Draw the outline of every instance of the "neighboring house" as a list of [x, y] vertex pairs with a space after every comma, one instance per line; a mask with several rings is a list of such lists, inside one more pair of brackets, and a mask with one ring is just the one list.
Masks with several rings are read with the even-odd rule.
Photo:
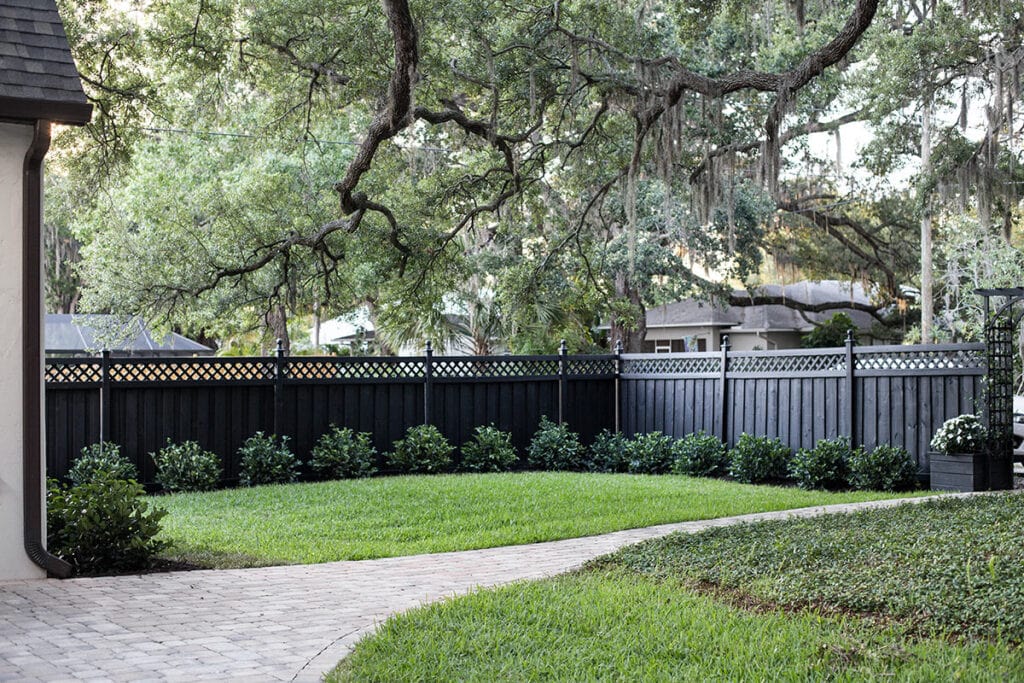
[[0, 346], [0, 433], [4, 436], [0, 449], [0, 580], [38, 578], [49, 574], [68, 576], [71, 566], [45, 550], [45, 494], [42, 403], [43, 381], [42, 206], [43, 160], [49, 148], [51, 123], [82, 125], [90, 121], [92, 109], [83, 91], [54, 0], [0, 0], [0, 241], [0, 317], [5, 327], [5, 343]]
[[93, 314], [47, 314], [45, 318], [45, 351], [47, 356], [94, 356], [106, 349], [114, 356], [196, 356], [213, 355], [213, 349], [173, 332], [157, 341], [141, 319], [133, 318], [125, 321], [117, 316]]
[[[351, 314], [323, 321], [310, 330], [311, 346], [321, 348], [328, 346], [348, 348], [353, 355], [361, 355], [367, 353], [375, 340], [375, 328], [364, 308]], [[462, 356], [473, 355], [473, 345], [470, 337], [457, 337], [448, 341], [432, 340], [433, 354], [440, 356]], [[424, 345], [426, 340], [406, 343], [394, 352], [399, 356], [420, 356], [424, 354]], [[451, 326], [465, 326], [465, 317], [457, 314], [447, 314]], [[492, 347], [496, 349], [495, 353], [504, 353], [506, 349], [504, 341], [493, 340]]]
[[[692, 299], [651, 308], [647, 312], [647, 332], [643, 346], [643, 352], [660, 353], [691, 351], [714, 351], [720, 349], [722, 335], [728, 334], [731, 350], [768, 350], [800, 348], [802, 336], [838, 312], [846, 313], [857, 327], [858, 344], [872, 344], [875, 340], [871, 333], [875, 318], [864, 312], [840, 307], [817, 313], [808, 313], [782, 305], [720, 306], [704, 301]], [[870, 300], [862, 285], [831, 280], [817, 282], [803, 281], [790, 285], [765, 285], [758, 287], [754, 294], [779, 297], [812, 305], [840, 301], [870, 304]], [[736, 290], [735, 295], [749, 295], [745, 290]]]

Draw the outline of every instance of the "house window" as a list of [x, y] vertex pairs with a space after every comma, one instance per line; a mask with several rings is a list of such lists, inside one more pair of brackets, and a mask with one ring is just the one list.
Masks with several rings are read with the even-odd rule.
[[707, 352], [707, 337], [687, 337], [686, 342], [686, 350], [694, 352]]
[[656, 340], [655, 343], [654, 353], [668, 353], [672, 352], [672, 345], [671, 340]]

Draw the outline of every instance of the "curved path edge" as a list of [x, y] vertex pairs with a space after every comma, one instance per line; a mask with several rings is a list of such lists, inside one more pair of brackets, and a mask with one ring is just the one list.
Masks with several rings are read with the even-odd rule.
[[[580, 567], [585, 562], [633, 543], [677, 532], [689, 533], [741, 523], [877, 509], [934, 500], [938, 495], [804, 508], [660, 525], [579, 538], [514, 546], [370, 560], [232, 570], [205, 570], [63, 580], [0, 582], [0, 681], [112, 680], [117, 681], [164, 680], [172, 681], [237, 680], [315, 681], [351, 651], [356, 642], [392, 614], [476, 589], [553, 576]], [[942, 498], [985, 494], [945, 494]]]

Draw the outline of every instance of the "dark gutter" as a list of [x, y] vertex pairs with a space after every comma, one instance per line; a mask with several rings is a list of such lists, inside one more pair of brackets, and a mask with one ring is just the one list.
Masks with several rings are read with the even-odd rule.
[[[83, 125], [90, 122], [93, 108], [91, 104], [86, 101], [83, 94], [79, 91], [78, 96], [82, 100], [67, 100], [35, 99], [6, 96], [0, 96], [0, 119], [21, 123], [33, 123], [39, 120], [43, 120], [72, 125]], [[74, 96], [73, 92], [68, 96]]]
[[50, 146], [50, 122], [46, 120], [35, 121], [33, 139], [26, 153], [23, 169], [23, 275], [22, 288], [23, 310], [22, 314], [23, 360], [23, 450], [24, 540], [25, 549], [29, 558], [53, 577], [66, 578], [72, 575], [72, 565], [46, 551], [43, 541], [43, 512], [44, 508], [42, 470], [42, 389], [43, 385], [42, 324], [42, 262], [41, 239], [42, 201], [42, 161]]

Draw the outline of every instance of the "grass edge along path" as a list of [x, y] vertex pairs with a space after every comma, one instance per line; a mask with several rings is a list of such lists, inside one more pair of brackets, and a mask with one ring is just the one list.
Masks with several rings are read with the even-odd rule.
[[[679, 534], [630, 546], [568, 575], [479, 592], [414, 610], [388, 620], [330, 673], [327, 680], [770, 680], [1019, 680], [1024, 678], [1024, 653], [1019, 640], [996, 629], [979, 638], [972, 628], [921, 628], [921, 624], [881, 611], [866, 616], [808, 607], [807, 595], [793, 594], [790, 604], [775, 605], [735, 587], [726, 597], [717, 587], [701, 589], [702, 576], [684, 570], [690, 557], [703, 569], [731, 562], [741, 565], [736, 574], [761, 563], [797, 576], [808, 564], [821, 565], [821, 557], [810, 557], [845, 520], [867, 532], [863, 540], [841, 535], [837, 542], [864, 546], [868, 551], [833, 555], [829, 562], [850, 572], [852, 586], [892, 570], [875, 556], [870, 537], [889, 525], [892, 538], [911, 529], [915, 521], [929, 527], [937, 517], [951, 517], [949, 546], [966, 544], [968, 553], [984, 552], [994, 538], [1003, 538], [997, 552], [1013, 551], [1013, 539], [1000, 534], [963, 534], [959, 521], [985, 519], [1008, 498], [997, 495], [953, 497], [913, 505], [818, 518], [738, 525], [685, 537]], [[939, 550], [929, 559], [912, 548], [906, 553], [916, 559], [925, 573], [949, 560], [947, 550]], [[730, 538], [731, 533], [763, 548], [744, 561], [740, 542], [721, 544], [719, 536]], [[939, 591], [932, 594], [937, 614], [961, 599], [955, 592]], [[1015, 575], [995, 574], [1007, 588], [1023, 583], [1024, 563], [1009, 561], [1017, 567]], [[1008, 606], [1018, 614], [1007, 622], [1018, 623], [1024, 602]], [[992, 582], [975, 574], [974, 592]], [[1024, 495], [1018, 494], [1009, 504], [1024, 505]], [[808, 526], [824, 521], [817, 536]], [[688, 541], [685, 553], [676, 551], [682, 540]], [[776, 547], [768, 539], [782, 536]], [[860, 564], [849, 568], [851, 555]], [[759, 585], [755, 576], [746, 587]]]
[[161, 556], [170, 560], [215, 568], [317, 563], [475, 549], [565, 539], [655, 525], [823, 505], [928, 494], [891, 494], [875, 492], [824, 493], [784, 487], [752, 486], [722, 480], [671, 476], [591, 474], [559, 472], [523, 472], [519, 473], [405, 476], [231, 489], [214, 492], [153, 497], [154, 503], [168, 510], [160, 537], [172, 544]]

